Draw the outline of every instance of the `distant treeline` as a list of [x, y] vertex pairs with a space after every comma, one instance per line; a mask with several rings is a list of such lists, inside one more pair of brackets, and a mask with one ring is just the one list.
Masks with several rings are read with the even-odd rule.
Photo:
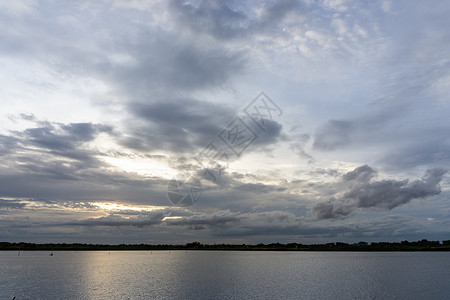
[[423, 240], [412, 242], [406, 241], [396, 242], [376, 242], [368, 243], [363, 241], [351, 244], [342, 242], [319, 244], [308, 244], [292, 243], [284, 244], [278, 243], [249, 245], [243, 244], [238, 245], [234, 244], [218, 244], [210, 245], [197, 242], [188, 243], [184, 245], [175, 245], [161, 244], [157, 245], [135, 244], [103, 245], [105, 244], [59, 243], [39, 244], [22, 242], [18, 243], [0, 242], [0, 250], [27, 250], [72, 251], [101, 250], [199, 250], [227, 250], [268, 251], [450, 251], [450, 240], [438, 241], [429, 241], [423, 238]]

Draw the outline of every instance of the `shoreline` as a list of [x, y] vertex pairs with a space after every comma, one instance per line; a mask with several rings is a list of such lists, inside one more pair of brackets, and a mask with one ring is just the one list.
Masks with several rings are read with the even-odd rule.
[[200, 251], [289, 251], [344, 252], [402, 252], [415, 252], [419, 251], [423, 252], [436, 251], [450, 251], [450, 241], [448, 240], [442, 242], [436, 241], [421, 240], [421, 241], [412, 242], [404, 241], [395, 243], [381, 242], [376, 242], [370, 243], [362, 242], [351, 244], [341, 242], [321, 244], [312, 244], [308, 245], [296, 243], [281, 244], [279, 243], [248, 245], [244, 244], [237, 245], [229, 244], [218, 244], [210, 245], [197, 242], [189, 243], [182, 245], [158, 244], [159, 245], [139, 244], [128, 244], [110, 245], [106, 244], [58, 243], [48, 243], [40, 244], [20, 242], [21, 243], [0, 242], [0, 251], [102, 251], [185, 251], [189, 250]]

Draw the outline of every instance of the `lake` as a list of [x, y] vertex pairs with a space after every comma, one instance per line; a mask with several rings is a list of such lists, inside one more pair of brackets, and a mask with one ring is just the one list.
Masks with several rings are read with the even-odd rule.
[[20, 253], [11, 251], [0, 251], [0, 299], [89, 299], [450, 299], [450, 252], [294, 252], [190, 251], [83, 251], [54, 252], [54, 256], [49, 256], [49, 252], [37, 251], [24, 251]]

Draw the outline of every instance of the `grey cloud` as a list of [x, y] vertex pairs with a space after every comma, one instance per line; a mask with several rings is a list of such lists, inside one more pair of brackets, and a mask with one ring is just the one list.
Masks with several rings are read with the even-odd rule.
[[[428, 166], [450, 161], [449, 139], [448, 135], [449, 129], [445, 110], [437, 103], [447, 101], [435, 92], [435, 84], [448, 76], [449, 65], [448, 61], [429, 61], [430, 56], [426, 56], [426, 61], [411, 66], [399, 64], [397, 60], [393, 69], [388, 68], [386, 72], [391, 71], [390, 75], [380, 79], [378, 84], [384, 87], [377, 92], [376, 96], [369, 96], [364, 101], [368, 102], [367, 108], [371, 112], [362, 114], [355, 111], [351, 117], [338, 119], [334, 118], [328, 121], [317, 129], [313, 145], [315, 149], [325, 151], [354, 149], [365, 147], [376, 148], [377, 152], [382, 154], [376, 160], [387, 168], [401, 170], [422, 166]], [[397, 58], [404, 59], [404, 53], [400, 53]], [[408, 46], [408, 52], [412, 50]], [[378, 150], [383, 149], [384, 153]]]
[[232, 226], [240, 221], [240, 217], [239, 213], [235, 213], [228, 210], [224, 210], [226, 211], [221, 211], [210, 214], [204, 214], [188, 216], [182, 218], [176, 219], [170, 219], [166, 220], [167, 225], [180, 226], [186, 226], [191, 229], [199, 230], [212, 227], [218, 227], [222, 228], [228, 226]]
[[353, 171], [348, 173], [343, 176], [343, 183], [347, 183], [348, 188], [340, 198], [332, 198], [326, 202], [317, 203], [312, 209], [314, 216], [318, 219], [330, 219], [348, 216], [358, 208], [367, 209], [371, 209], [390, 210], [407, 203], [414, 199], [421, 199], [433, 196], [439, 194], [441, 191], [439, 184], [447, 170], [437, 168], [427, 170], [421, 180], [409, 181], [408, 179], [399, 181], [395, 180], [389, 180], [373, 181], [372, 179], [375, 175], [375, 171], [367, 165], [358, 168]]
[[228, 107], [192, 99], [175, 99], [162, 102], [157, 102], [145, 104], [139, 103], [133, 103], [129, 105], [130, 109], [133, 114], [144, 122], [143, 126], [136, 128], [130, 128], [133, 132], [132, 137], [122, 139], [121, 143], [127, 147], [144, 151], [157, 150], [163, 150], [178, 153], [185, 153], [196, 150], [199, 147], [206, 146], [209, 141], [216, 137], [234, 116], [235, 112]]
[[[83, 201], [87, 203], [92, 201], [121, 199], [121, 201], [131, 203], [144, 203], [156, 205], [167, 205], [166, 192], [167, 182], [159, 177], [147, 178], [134, 174], [111, 170], [111, 166], [101, 159], [110, 155], [93, 148], [88, 147], [84, 144], [94, 141], [102, 133], [108, 134], [114, 138], [119, 138], [111, 127], [99, 124], [85, 123], [66, 124], [46, 122], [41, 122], [36, 119], [27, 119], [35, 122], [34, 126], [23, 131], [15, 131], [8, 135], [0, 135], [1, 149], [5, 149], [0, 156], [0, 164], [7, 167], [0, 168], [0, 197], [47, 199], [59, 203], [67, 201]], [[121, 155], [114, 151], [113, 156]]]
[[354, 130], [354, 125], [351, 121], [335, 120], [330, 120], [327, 124], [320, 128], [316, 134], [313, 146], [318, 149], [325, 150], [333, 150], [350, 142], [350, 136]]
[[139, 97], [142, 101], [150, 99], [158, 95], [173, 95], [174, 91], [187, 91], [202, 88], [221, 86], [227, 82], [231, 76], [240, 73], [245, 65], [246, 60], [243, 53], [230, 51], [223, 47], [215, 47], [211, 45], [199, 46], [192, 42], [167, 33], [157, 38], [151, 37], [147, 31], [142, 32], [148, 38], [137, 41], [135, 45], [125, 42], [126, 47], [122, 50], [132, 55], [136, 63], [129, 65], [116, 65], [109, 63], [98, 67], [97, 72], [101, 75], [106, 72], [111, 80], [119, 87], [122, 94], [129, 102]]
[[[243, 52], [228, 48], [224, 45], [206, 44], [155, 25], [149, 22], [149, 12], [134, 10], [132, 22], [128, 14], [118, 9], [110, 7], [106, 10], [103, 3], [90, 3], [64, 3], [57, 11], [63, 15], [55, 15], [55, 9], [47, 5], [38, 5], [30, 15], [20, 20], [12, 18], [9, 22], [0, 22], [5, 27], [18, 28], [18, 35], [7, 30], [0, 33], [0, 55], [5, 54], [16, 59], [34, 60], [51, 67], [51, 73], [56, 78], [55, 82], [44, 83], [52, 88], [69, 79], [76, 85], [83, 78], [89, 77], [95, 78], [116, 89], [115, 93], [120, 100], [131, 101], [151, 99], [156, 94], [165, 95], [180, 91], [184, 92], [196, 89], [221, 86], [233, 76], [243, 70], [246, 60]], [[115, 59], [116, 55], [125, 59], [123, 61]], [[35, 85], [43, 84], [33, 78]], [[72, 22], [63, 22], [69, 18]], [[93, 10], [83, 9], [87, 6]]]
[[78, 123], [64, 124], [45, 122], [40, 122], [40, 127], [31, 128], [27, 129], [22, 132], [12, 132], [17, 136], [21, 138], [20, 143], [25, 146], [31, 146], [38, 147], [42, 149], [50, 150], [52, 154], [58, 155], [70, 158], [84, 160], [90, 160], [90, 154], [79, 148], [83, 144], [94, 140], [99, 133], [106, 132], [111, 134], [113, 130], [111, 127], [107, 126], [89, 123]]
[[364, 165], [360, 167], [359, 167], [354, 170], [347, 173], [343, 175], [343, 180], [345, 181], [349, 181], [356, 180], [360, 182], [367, 182], [376, 175], [376, 171], [369, 166], [368, 165]]
[[284, 235], [289, 236], [295, 235], [306, 236], [310, 235], [319, 236], [334, 236], [339, 233], [353, 231], [346, 226], [323, 227], [303, 222], [303, 219], [290, 212], [282, 211], [258, 212], [243, 213], [241, 212], [233, 212], [226, 210], [212, 213], [189, 216], [178, 219], [166, 220], [167, 224], [173, 226], [182, 226], [192, 230], [212, 230], [212, 234], [219, 236], [249, 236], [272, 235], [280, 236]]
[[278, 211], [249, 213], [233, 212], [229, 210], [225, 210], [207, 214], [202, 214], [184, 217], [179, 219], [166, 220], [169, 225], [186, 226], [191, 229], [204, 229], [208, 228], [219, 229], [223, 229], [237, 227], [242, 227], [246, 228], [256, 226], [263, 226], [267, 228], [271, 227], [284, 226], [289, 223], [299, 224], [299, 219], [295, 215], [289, 212]]
[[[192, 157], [199, 153], [193, 151], [200, 151], [200, 147], [206, 147], [212, 140], [215, 146], [228, 155], [229, 162], [237, 158], [230, 148], [221, 141], [218, 136], [239, 113], [223, 105], [192, 99], [184, 99], [169, 99], [165, 101], [148, 103], [132, 103], [128, 105], [134, 117], [139, 118], [143, 123], [136, 127], [129, 127], [132, 135], [121, 138], [122, 145], [141, 151], [163, 150], [178, 153], [191, 153]], [[257, 135], [256, 139], [243, 153], [254, 151], [270, 151], [270, 146], [285, 138], [283, 133], [281, 124], [272, 120], [266, 120], [266, 131], [262, 132], [249, 118], [243, 117], [242, 119]]]
[[258, 130], [251, 121], [247, 118], [243, 118], [247, 123], [251, 125], [255, 132], [258, 132], [258, 137], [252, 145], [251, 145], [249, 151], [252, 147], [265, 146], [274, 144], [280, 140], [287, 139], [283, 133], [283, 125], [278, 122], [274, 120], [264, 119], [265, 127], [265, 131], [263, 132]]
[[64, 223], [58, 225], [91, 226], [132, 226], [141, 228], [145, 226], [157, 225], [162, 223], [163, 218], [168, 214], [163, 211], [159, 211], [145, 215], [138, 215], [135, 217], [124, 218], [118, 215], [111, 214], [111, 215], [104, 217], [95, 218], [91, 218], [84, 220], [73, 222]]
[[49, 161], [45, 160], [41, 157], [32, 158], [30, 157], [17, 157], [17, 160], [21, 162], [21, 165], [18, 166], [18, 170], [32, 174], [36, 174], [48, 176], [48, 178], [51, 178], [59, 180], [78, 180], [80, 176], [77, 176], [77, 173], [84, 168], [93, 166], [78, 162], [69, 162], [62, 160], [55, 160]]
[[290, 147], [294, 152], [302, 158], [308, 160], [309, 163], [311, 163], [315, 162], [315, 159], [311, 155], [306, 152], [304, 148], [310, 137], [308, 134], [302, 134], [299, 141], [296, 141], [291, 144]]
[[334, 169], [329, 169], [317, 168], [309, 172], [309, 175], [313, 175], [328, 176], [335, 177], [340, 175], [340, 173], [338, 170]]
[[371, 207], [378, 207], [384, 209], [392, 209], [403, 204], [407, 203], [413, 199], [423, 198], [439, 194], [441, 191], [439, 184], [447, 170], [437, 168], [427, 170], [425, 174], [421, 180], [417, 180], [410, 182], [406, 180], [402, 181], [386, 180], [363, 185], [362, 187], [350, 191], [343, 196], [350, 199], [357, 199], [358, 207], [366, 208]]
[[378, 162], [388, 169], [398, 169], [413, 168], [417, 166], [428, 165], [450, 165], [450, 139], [448, 134], [450, 131], [450, 127], [446, 127], [421, 129], [414, 129], [414, 135], [421, 138], [405, 141], [402, 145], [390, 151], [381, 157]]
[[61, 124], [59, 123], [41, 122], [34, 119], [28, 119], [35, 122], [35, 126], [21, 131], [11, 131], [9, 135], [4, 135], [0, 136], [0, 157], [4, 163], [10, 167], [9, 169], [4, 169], [2, 175], [10, 175], [13, 173], [46, 174], [53, 178], [62, 179], [75, 179], [77, 174], [80, 170], [92, 168], [100, 166], [104, 164], [96, 158], [97, 152], [83, 148], [84, 144], [92, 141], [102, 132], [112, 133], [112, 128], [102, 125], [87, 123]]
[[332, 198], [327, 202], [318, 203], [312, 208], [314, 216], [318, 219], [328, 219], [337, 218], [349, 215], [353, 210], [348, 206], [347, 206], [340, 202], [336, 202], [336, 199]]
[[269, 185], [258, 183], [260, 184], [252, 183], [246, 183], [244, 184], [236, 185], [235, 190], [241, 192], [246, 192], [256, 194], [261, 194], [273, 192], [281, 192], [286, 190], [288, 188], [277, 186]]
[[219, 38], [231, 38], [241, 34], [243, 31], [248, 30], [249, 25], [249, 21], [244, 13], [235, 10], [229, 7], [227, 3], [219, 1], [200, 1], [197, 7], [188, 3], [182, 3], [178, 1], [171, 1], [171, 7], [178, 11], [178, 15], [182, 17], [183, 24], [186, 24], [197, 31], [206, 31]]
[[[55, 203], [63, 203], [69, 201], [83, 201], [87, 207], [89, 202], [114, 202], [119, 201], [126, 204], [165, 206], [169, 204], [167, 197], [167, 181], [160, 178], [143, 178], [136, 175], [127, 173], [98, 170], [83, 170], [74, 174], [62, 175], [58, 176], [53, 173], [49, 174], [42, 170], [38, 169], [35, 173], [27, 172], [29, 173], [0, 174], [0, 195], [4, 197], [31, 198], [46, 199]], [[66, 177], [72, 175], [72, 177]]]
[[20, 148], [19, 144], [18, 143], [19, 140], [16, 138], [12, 136], [0, 135], [0, 157], [4, 155], [5, 155], [9, 154], [13, 152], [18, 148]]
[[8, 146], [6, 153], [12, 160], [4, 158], [8, 165], [16, 161], [15, 167], [17, 171], [30, 172], [33, 174], [47, 174], [54, 178], [63, 179], [75, 179], [77, 174], [80, 170], [92, 168], [100, 166], [104, 164], [95, 157], [98, 153], [94, 150], [83, 149], [84, 144], [93, 141], [99, 134], [104, 133], [113, 134], [113, 130], [111, 127], [97, 124], [87, 123], [79, 123], [65, 124], [46, 122], [42, 122], [34, 120], [37, 126], [20, 131], [12, 131], [10, 136], [1, 136], [0, 139], [3, 142], [2, 147]]
[[261, 13], [257, 16], [251, 16], [243, 10], [229, 3], [219, 1], [203, 0], [196, 5], [189, 3], [182, 3], [178, 1], [172, 1], [170, 6], [180, 20], [179, 25], [181, 28], [187, 26], [197, 33], [202, 32], [210, 35], [218, 39], [225, 40], [247, 37], [252, 34], [259, 34], [268, 33], [277, 29], [278, 24], [288, 15], [293, 14], [301, 15], [302, 9], [299, 1], [293, 0], [276, 1], [273, 5], [262, 5], [259, 7]]
[[347, 223], [342, 220], [335, 220], [331, 226], [328, 222], [310, 220], [298, 217], [291, 212], [284, 211], [254, 212], [245, 213], [241, 212], [233, 212], [229, 210], [224, 210], [211, 213], [204, 213], [188, 216], [178, 219], [171, 219], [165, 221], [169, 227], [177, 227], [182, 226], [189, 230], [208, 231], [208, 233], [221, 238], [230, 236], [239, 237], [256, 237], [256, 240], [261, 241], [261, 236], [268, 236], [267, 240], [272, 241], [271, 236], [277, 236], [277, 242], [289, 236], [297, 236], [305, 238], [333, 238], [358, 239], [364, 238], [369, 239], [373, 239], [399, 237], [417, 236], [421, 231], [421, 225], [419, 221], [409, 217], [395, 215], [383, 216], [375, 220], [371, 219], [362, 219], [355, 223]]
[[20, 209], [26, 206], [26, 203], [21, 203], [20, 201], [14, 200], [10, 200], [0, 199], [0, 209]]
[[375, 114], [364, 119], [342, 120], [332, 120], [317, 130], [313, 146], [317, 150], [327, 151], [343, 149], [353, 149], [357, 147], [378, 147], [383, 146], [384, 151], [376, 160], [386, 168], [403, 170], [420, 166], [427, 166], [445, 163], [450, 163], [450, 157], [449, 136], [450, 128], [440, 120], [446, 119], [437, 112], [427, 107], [420, 108], [420, 116], [409, 116], [417, 120], [417, 125], [409, 122], [403, 124], [400, 118], [394, 116], [401, 111], [406, 114], [409, 108], [400, 104], [382, 116], [381, 114]]

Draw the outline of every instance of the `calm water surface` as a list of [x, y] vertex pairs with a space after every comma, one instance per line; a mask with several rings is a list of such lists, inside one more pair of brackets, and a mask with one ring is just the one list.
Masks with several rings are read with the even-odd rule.
[[112, 251], [72, 252], [56, 252], [51, 257], [48, 252], [22, 252], [0, 251], [0, 299], [89, 299], [450, 299], [450, 252], [385, 252], [381, 253], [341, 252], [258, 252], [160, 251], [136, 251], [130, 252]]

